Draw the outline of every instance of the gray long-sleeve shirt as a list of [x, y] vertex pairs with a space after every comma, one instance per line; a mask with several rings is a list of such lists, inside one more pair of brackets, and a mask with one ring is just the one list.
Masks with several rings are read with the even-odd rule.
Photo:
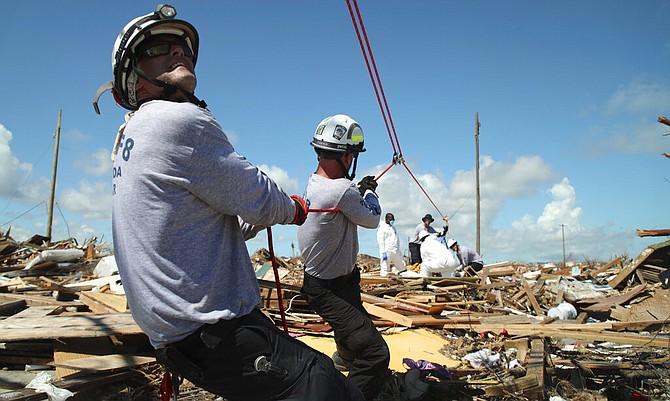
[[237, 216], [247, 223], [259, 226], [290, 223], [295, 214], [295, 204], [274, 182], [235, 151], [220, 126], [208, 111], [192, 104], [163, 101], [152, 101], [142, 105], [127, 124], [115, 158], [113, 180], [113, 234], [115, 255], [132, 315], [155, 347], [180, 340], [204, 324], [248, 314], [260, 301], [259, 289]]
[[471, 248], [459, 244], [458, 258], [464, 267], [469, 265], [474, 262], [483, 264], [483, 260], [481, 256]]
[[298, 244], [305, 262], [305, 271], [312, 276], [324, 279], [331, 279], [349, 274], [353, 271], [359, 250], [357, 227], [376, 228], [380, 220], [381, 210], [377, 197], [373, 192], [368, 190], [362, 198], [355, 184], [347, 178], [331, 179], [312, 173], [305, 192], [305, 199], [310, 209], [337, 209], [342, 212], [310, 212], [304, 224], [298, 227]]

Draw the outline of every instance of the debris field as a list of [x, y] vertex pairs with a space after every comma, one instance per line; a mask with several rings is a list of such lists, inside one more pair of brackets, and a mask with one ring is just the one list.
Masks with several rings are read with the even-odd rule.
[[[623, 255], [608, 261], [586, 261], [567, 266], [505, 262], [486, 265], [480, 273], [468, 277], [441, 278], [380, 277], [378, 258], [359, 254], [358, 265], [361, 271], [362, 301], [390, 346], [392, 357], [403, 362], [390, 372], [378, 400], [670, 400], [670, 340], [668, 324], [670, 307], [670, 240], [649, 246], [634, 258]], [[74, 239], [51, 243], [39, 235], [18, 243], [7, 232], [0, 235], [0, 400], [42, 400], [52, 396], [44, 388], [66, 391], [70, 400], [159, 400], [163, 370], [154, 359], [150, 345], [131, 317], [110, 247], [94, 238], [79, 246]], [[266, 249], [258, 249], [251, 257], [262, 294], [262, 309], [281, 329], [283, 315], [291, 335], [301, 339], [321, 339], [328, 343], [332, 334], [329, 325], [311, 310], [300, 293], [303, 270], [301, 258], [273, 258]], [[440, 338], [432, 359], [395, 346], [394, 340], [418, 330]], [[185, 382], [181, 385], [179, 400], [224, 400]]]

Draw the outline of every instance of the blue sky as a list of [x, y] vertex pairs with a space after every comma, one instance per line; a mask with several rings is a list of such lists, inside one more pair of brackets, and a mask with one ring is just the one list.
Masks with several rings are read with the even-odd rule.
[[[628, 1], [374, 1], [360, 1], [359, 5], [406, 164], [440, 210], [436, 210], [402, 166], [396, 165], [380, 179], [378, 191], [384, 212], [394, 212], [403, 250], [407, 247], [407, 239], [424, 214], [431, 212], [440, 228], [439, 213], [450, 217], [450, 235], [461, 243], [475, 247], [475, 113], [480, 115], [481, 252], [486, 264], [501, 261], [563, 261], [563, 235], [568, 261], [609, 260], [621, 255], [637, 256], [646, 246], [667, 238], [637, 237], [635, 229], [670, 229], [670, 160], [661, 154], [670, 152], [670, 129], [656, 121], [660, 115], [670, 116], [670, 0]], [[111, 243], [111, 147], [125, 111], [107, 93], [100, 101], [102, 115], [96, 115], [90, 103], [97, 87], [111, 78], [111, 50], [116, 35], [129, 20], [154, 10], [155, 1], [78, 1], [50, 2], [31, 0], [7, 3], [0, 18], [2, 100], [0, 110], [0, 230], [20, 240], [45, 232], [57, 112], [63, 110], [53, 233], [54, 240], [76, 237], [80, 243], [92, 237]], [[377, 175], [391, 163], [392, 148], [345, 1], [173, 1], [180, 17], [194, 24], [201, 36], [196, 95], [206, 100], [238, 151], [276, 180], [287, 192], [301, 194], [317, 162], [309, 141], [318, 122], [330, 114], [345, 113], [357, 120], [364, 130], [367, 151], [360, 157], [358, 175]], [[276, 253], [291, 257], [296, 227], [273, 228]], [[374, 230], [360, 229], [361, 252], [377, 256]], [[247, 243], [251, 252], [267, 245], [265, 234]]]

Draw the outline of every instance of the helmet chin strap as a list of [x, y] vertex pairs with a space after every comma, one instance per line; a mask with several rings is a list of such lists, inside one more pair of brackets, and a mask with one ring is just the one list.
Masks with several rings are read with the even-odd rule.
[[341, 159], [342, 158], [337, 158], [336, 160], [342, 169], [346, 178], [350, 180], [352, 180], [355, 178], [355, 174], [357, 166], [358, 153], [357, 151], [353, 157], [353, 166], [352, 173], [353, 174], [349, 175], [349, 169], [347, 169]]
[[206, 109], [207, 105], [206, 102], [197, 98], [194, 94], [187, 91], [179, 87], [169, 83], [155, 79], [149, 78], [141, 69], [137, 67], [133, 67], [133, 71], [139, 76], [156, 86], [163, 88], [160, 98], [162, 100], [169, 100], [175, 93], [179, 92], [187, 98], [189, 102]]

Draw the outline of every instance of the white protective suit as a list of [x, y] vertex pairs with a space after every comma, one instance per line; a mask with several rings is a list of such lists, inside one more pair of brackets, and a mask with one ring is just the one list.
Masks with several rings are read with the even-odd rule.
[[450, 250], [443, 244], [439, 240], [435, 235], [428, 235], [422, 243], [420, 249], [422, 259], [420, 277], [431, 277], [433, 273], [442, 273], [442, 277], [452, 277], [455, 270], [460, 264], [458, 260]]
[[[406, 267], [399, 249], [399, 239], [395, 227], [385, 222], [381, 222], [377, 232], [377, 242], [379, 247], [380, 257], [380, 276], [387, 276], [389, 272], [389, 266], [393, 264], [393, 273], [398, 274], [406, 270]], [[385, 254], [387, 258], [383, 258]]]

